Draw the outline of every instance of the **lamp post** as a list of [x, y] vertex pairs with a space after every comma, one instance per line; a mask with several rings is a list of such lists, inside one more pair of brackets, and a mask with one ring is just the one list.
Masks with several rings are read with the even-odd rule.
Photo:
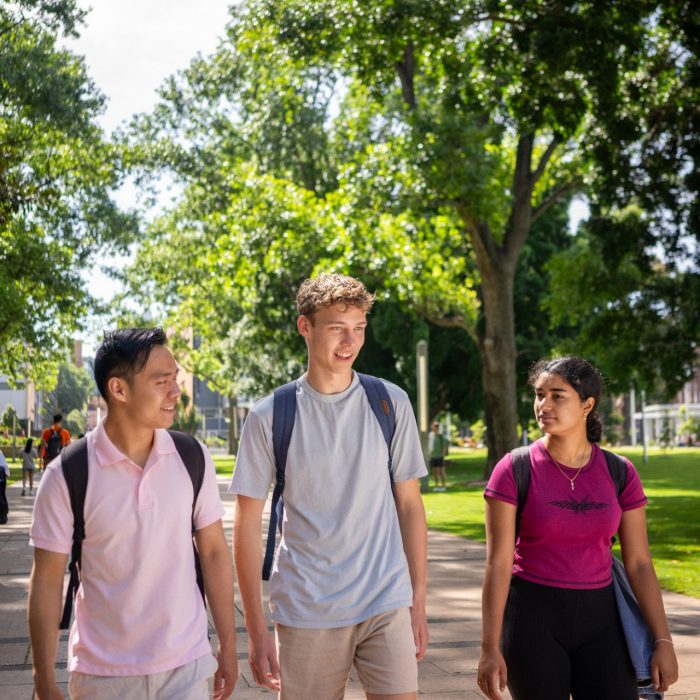
[[[423, 454], [424, 460], [427, 467], [428, 426], [428, 345], [426, 340], [421, 340], [417, 343], [416, 352], [417, 414], [418, 426]], [[426, 476], [421, 479], [421, 491], [425, 492], [428, 488], [428, 477]]]

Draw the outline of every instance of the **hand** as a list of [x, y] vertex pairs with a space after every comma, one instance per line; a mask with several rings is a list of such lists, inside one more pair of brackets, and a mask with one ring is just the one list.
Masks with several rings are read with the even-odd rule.
[[35, 690], [36, 694], [35, 695], [36, 700], [65, 700], [65, 697], [63, 693], [58, 687], [55, 681], [48, 683], [43, 683], [36, 680]]
[[255, 682], [261, 686], [276, 691], [280, 691], [280, 672], [276, 648], [273, 635], [268, 630], [264, 630], [261, 636], [254, 640], [250, 635], [248, 644], [249, 650], [249, 663]]
[[416, 658], [418, 662], [424, 657], [427, 650], [429, 637], [426, 609], [424, 603], [417, 603], [414, 599], [414, 603], [410, 610], [412, 627], [416, 652]]
[[673, 645], [666, 642], [659, 642], [655, 646], [650, 665], [653, 685], [657, 691], [664, 692], [668, 690], [670, 686], [678, 680], [678, 663]]
[[478, 666], [478, 683], [479, 687], [489, 700], [502, 700], [501, 692], [505, 689], [507, 681], [507, 670], [504, 658], [499, 650], [486, 651], [482, 651]]
[[230, 697], [235, 687], [238, 677], [238, 666], [235, 646], [229, 650], [223, 650], [220, 646], [217, 652], [216, 659], [217, 657], [218, 667], [214, 677], [214, 687], [213, 700], [225, 700]]

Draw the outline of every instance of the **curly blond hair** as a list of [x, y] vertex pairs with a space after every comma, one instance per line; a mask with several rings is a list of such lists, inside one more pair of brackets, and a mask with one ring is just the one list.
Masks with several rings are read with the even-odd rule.
[[313, 278], [307, 279], [301, 285], [296, 296], [297, 314], [313, 318], [315, 312], [322, 308], [338, 305], [356, 307], [367, 313], [371, 310], [376, 297], [369, 292], [362, 282], [352, 277], [339, 274], [323, 274]]

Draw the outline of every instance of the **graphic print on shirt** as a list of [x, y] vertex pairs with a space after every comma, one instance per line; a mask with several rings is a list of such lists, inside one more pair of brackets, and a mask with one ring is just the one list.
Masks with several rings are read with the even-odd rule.
[[586, 513], [592, 510], [599, 510], [607, 508], [608, 504], [603, 502], [591, 501], [587, 494], [581, 501], [577, 501], [573, 496], [569, 496], [566, 500], [550, 501], [550, 505], [563, 509], [570, 510], [577, 514], [582, 513]]

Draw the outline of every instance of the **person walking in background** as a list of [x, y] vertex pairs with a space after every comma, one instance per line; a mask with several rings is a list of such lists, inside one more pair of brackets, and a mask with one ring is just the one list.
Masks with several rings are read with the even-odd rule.
[[[37, 700], [56, 700], [63, 697], [56, 683], [55, 667], [64, 573], [73, 538], [72, 488], [69, 496], [63, 460], [75, 467], [74, 457], [81, 449], [89, 467], [83, 510], [85, 523], [78, 591], [68, 649], [69, 691], [73, 699], [134, 700], [152, 696], [164, 700], [208, 700], [208, 678], [214, 674], [214, 700], [229, 698], [237, 680], [233, 564], [222, 526], [222, 507], [213, 463], [207, 449], [192, 437], [169, 432], [180, 393], [177, 364], [166, 345], [166, 334], [159, 328], [123, 329], [106, 334], [94, 360], [95, 382], [109, 409], [106, 417], [86, 438], [66, 448], [46, 469], [36, 496], [30, 543], [35, 549], [29, 596], [29, 623]], [[204, 598], [198, 586], [193, 536], [201, 565], [204, 588], [218, 639], [217, 659], [212, 657]], [[180, 455], [183, 441], [202, 462], [197, 492], [192, 474]]]
[[1, 449], [0, 452], [0, 524], [6, 524], [8, 519], [9, 509], [9, 505], [7, 500], [6, 491], [7, 482], [10, 476], [10, 470], [6, 459]]
[[69, 431], [61, 426], [63, 418], [62, 414], [58, 413], [53, 416], [53, 425], [43, 430], [41, 449], [43, 469], [54, 459], [59, 456], [64, 447], [70, 444], [71, 439]]
[[33, 480], [35, 468], [35, 461], [37, 457], [36, 449], [33, 446], [33, 439], [29, 437], [26, 441], [25, 446], [20, 455], [22, 462], [22, 490], [21, 495], [26, 496], [26, 491], [27, 481], [29, 484], [29, 495], [31, 496], [33, 492]]
[[[581, 358], [567, 357], [537, 363], [530, 372], [535, 418], [545, 436], [528, 447], [529, 485], [523, 506], [521, 453], [508, 454], [497, 464], [485, 490], [486, 510], [487, 559], [483, 590], [482, 651], [478, 667], [478, 684], [489, 699], [499, 700], [506, 683], [514, 700], [601, 700], [633, 700], [638, 697], [637, 682], [620, 621], [612, 581], [611, 538], [618, 532], [626, 574], [655, 641], [650, 667], [654, 689], [664, 691], [677, 680], [678, 666], [647, 541], [645, 506], [647, 502], [637, 471], [629, 461], [600, 449], [602, 425], [597, 414], [603, 384], [597, 369]], [[620, 483], [616, 485], [608, 459], [619, 465]]]
[[430, 456], [429, 463], [432, 469], [434, 482], [435, 485], [433, 490], [437, 492], [445, 492], [446, 488], [445, 457], [447, 453], [448, 443], [447, 439], [440, 432], [438, 422], [434, 422], [429, 436], [429, 452]]
[[[414, 700], [417, 692], [417, 661], [425, 654], [428, 638], [426, 611], [427, 529], [418, 481], [426, 472], [417, 427], [408, 395], [393, 384], [354, 372], [352, 367], [365, 341], [366, 316], [375, 300], [360, 281], [343, 275], [322, 275], [304, 282], [297, 293], [298, 329], [307, 345], [308, 369], [305, 375], [258, 402], [247, 417], [230, 491], [238, 495], [234, 523], [234, 555], [249, 638], [249, 661], [255, 682], [280, 693], [281, 700], [334, 700], [342, 698], [353, 664], [369, 699]], [[261, 598], [261, 520], [269, 489], [278, 469], [284, 470], [282, 537], [270, 577], [270, 606], [276, 627], [277, 645], [268, 630]], [[291, 416], [293, 424], [285, 444], [277, 425], [287, 426]], [[390, 418], [393, 437], [387, 439], [380, 417]]]

